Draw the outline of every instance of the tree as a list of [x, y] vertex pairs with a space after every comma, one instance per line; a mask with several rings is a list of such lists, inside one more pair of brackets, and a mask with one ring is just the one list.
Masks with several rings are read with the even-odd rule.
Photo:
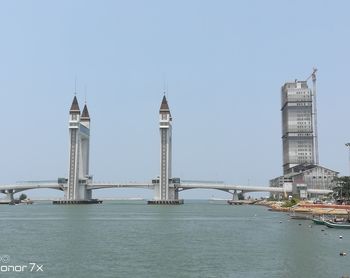
[[27, 195], [22, 193], [19, 198], [20, 201], [22, 201], [26, 199], [27, 199]]
[[341, 177], [337, 177], [333, 180], [335, 183], [336, 184], [334, 188], [333, 186], [333, 192], [334, 190], [333, 196], [338, 199], [344, 199], [348, 201], [350, 200], [350, 176], [343, 176]]

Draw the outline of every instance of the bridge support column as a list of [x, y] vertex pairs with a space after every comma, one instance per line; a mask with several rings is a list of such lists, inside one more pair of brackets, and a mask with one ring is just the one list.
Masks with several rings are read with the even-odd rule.
[[233, 201], [238, 201], [239, 199], [238, 195], [237, 190], [233, 190], [235, 191], [231, 194], [233, 195], [232, 198]]
[[5, 198], [3, 198], [1, 199], [1, 203], [5, 203], [6, 204], [14, 202], [14, 192], [15, 194], [14, 190], [4, 190], [0, 192], [4, 194], [5, 194]]
[[179, 190], [176, 188], [175, 187], [174, 194], [174, 199], [178, 200], [179, 198]]

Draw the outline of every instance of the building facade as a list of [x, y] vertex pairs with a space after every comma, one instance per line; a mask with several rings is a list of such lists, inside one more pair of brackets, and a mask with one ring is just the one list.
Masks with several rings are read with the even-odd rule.
[[312, 165], [306, 164], [304, 165], [300, 165], [293, 167], [288, 175], [286, 175], [287, 178], [291, 178], [293, 180], [293, 184], [297, 185], [300, 184], [306, 184], [308, 189], [332, 189], [334, 185], [334, 179], [338, 176], [338, 172], [329, 169], [318, 165]]
[[[306, 190], [313, 189], [332, 190], [335, 185], [334, 179], [338, 176], [339, 173], [335, 171], [318, 165], [308, 164], [302, 164], [291, 168], [288, 174], [270, 180], [270, 187], [275, 187], [284, 188], [288, 191], [292, 191], [292, 195], [303, 197], [301, 198], [313, 197], [313, 193], [309, 193], [308, 196], [301, 196], [300, 192], [302, 189]], [[284, 194], [275, 193], [271, 194], [275, 197], [288, 197], [286, 196], [281, 196]]]
[[291, 168], [300, 164], [315, 164], [314, 130], [313, 123], [313, 110], [312, 91], [309, 89], [306, 81], [297, 81], [286, 83], [282, 86], [281, 93], [282, 130], [283, 152], [283, 170], [284, 174], [288, 174]]

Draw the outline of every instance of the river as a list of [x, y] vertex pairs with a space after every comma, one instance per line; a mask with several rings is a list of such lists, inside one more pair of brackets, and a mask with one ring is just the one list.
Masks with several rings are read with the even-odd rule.
[[[240, 206], [230, 206], [222, 202], [194, 201], [187, 200], [183, 206], [157, 206], [147, 205], [142, 201], [106, 201], [100, 205], [53, 205], [47, 202], [43, 202], [32, 205], [0, 206], [1, 243], [0, 252], [1, 277], [184, 277], [335, 277], [350, 276], [350, 230], [339, 230], [313, 225], [311, 221], [299, 220], [289, 220], [288, 214], [268, 211], [266, 207], [246, 205]], [[339, 256], [340, 252], [346, 252], [349, 256]], [[13, 271], [17, 265], [17, 272]], [[20, 272], [18, 266], [22, 267]]]

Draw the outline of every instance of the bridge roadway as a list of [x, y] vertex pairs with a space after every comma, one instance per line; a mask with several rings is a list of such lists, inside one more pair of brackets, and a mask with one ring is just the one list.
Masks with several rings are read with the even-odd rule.
[[[270, 187], [264, 186], [244, 186], [240, 185], [220, 184], [203, 184], [197, 183], [199, 184], [193, 183], [182, 183], [178, 186], [180, 190], [195, 189], [215, 189], [229, 192], [230, 191], [254, 192], [269, 192], [290, 193], [291, 191], [292, 190], [287, 190], [283, 188]], [[327, 194], [333, 192], [332, 190], [320, 189], [307, 189], [308, 194], [309, 193], [318, 194]]]
[[0, 192], [4, 191], [13, 190], [16, 192], [20, 192], [25, 190], [36, 189], [44, 188], [47, 189], [52, 189], [63, 190], [65, 185], [52, 182], [53, 183], [27, 183], [0, 185]]
[[[231, 191], [256, 192], [263, 192], [290, 193], [292, 190], [287, 190], [283, 188], [279, 188], [263, 186], [245, 186], [241, 185], [221, 184], [209, 183], [211, 184], [203, 183], [197, 183], [182, 183], [174, 185], [181, 191], [192, 189], [214, 189], [224, 191], [231, 193]], [[48, 189], [55, 189], [63, 191], [66, 184], [60, 184], [56, 182], [46, 182], [42, 183], [38, 182], [39, 183], [24, 183], [16, 184], [0, 185], [0, 193], [7, 193], [12, 190], [14, 194], [25, 190], [45, 188]], [[123, 183], [117, 183], [95, 182], [88, 185], [87, 188], [92, 190], [114, 188], [135, 188], [150, 189], [154, 189], [154, 184], [149, 182], [141, 183], [137, 182]], [[307, 189], [307, 193], [320, 194], [327, 194], [332, 192], [332, 190], [314, 189]]]

